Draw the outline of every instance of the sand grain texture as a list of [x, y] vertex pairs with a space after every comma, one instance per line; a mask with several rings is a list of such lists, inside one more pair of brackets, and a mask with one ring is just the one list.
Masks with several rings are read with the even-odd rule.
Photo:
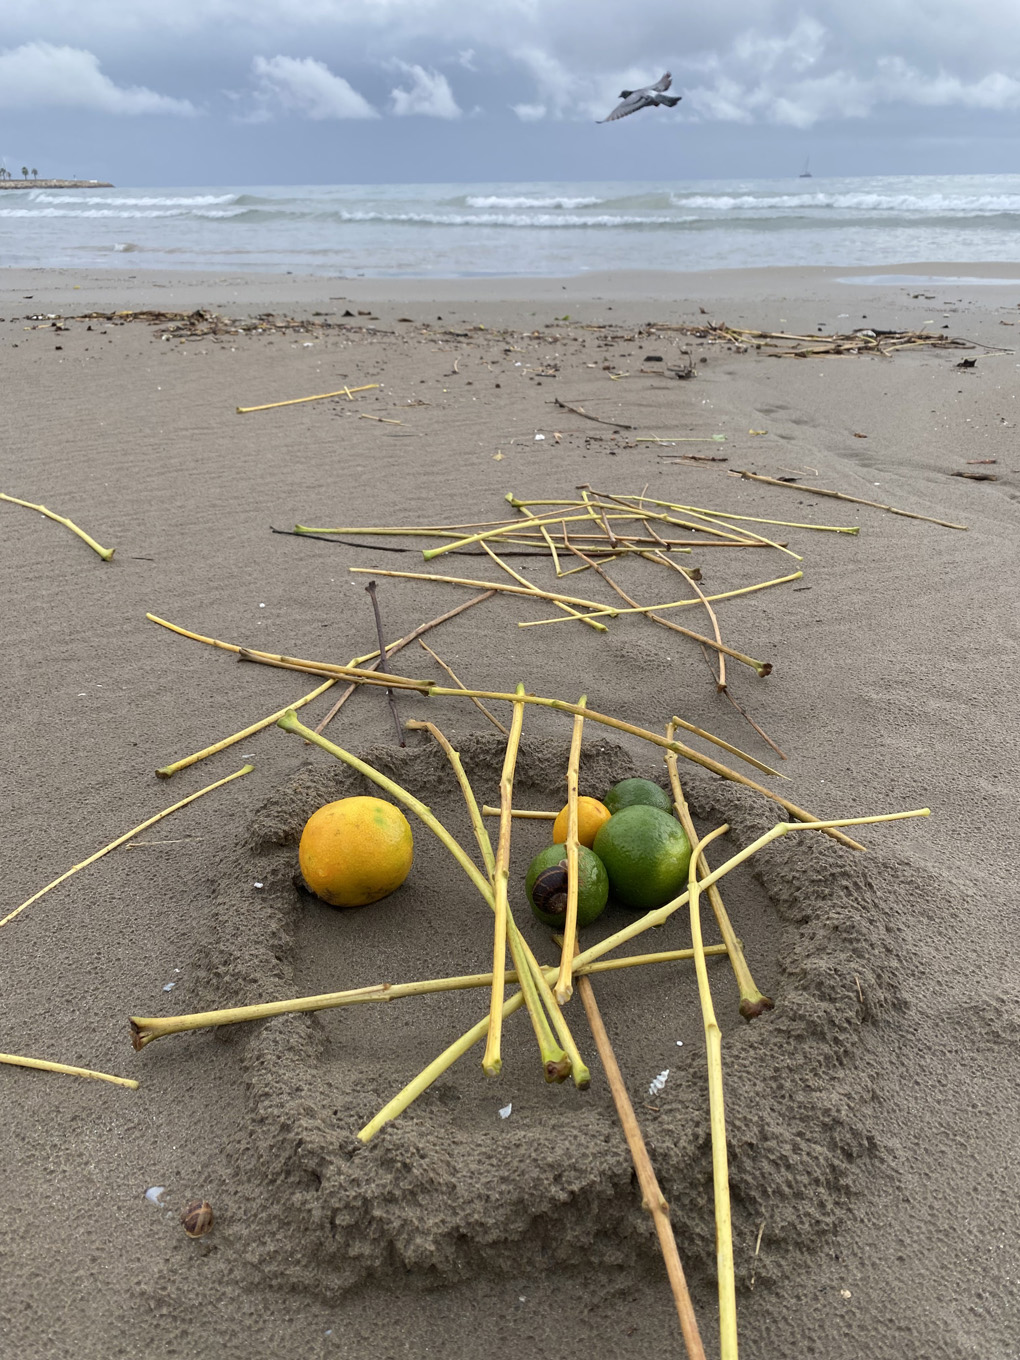
[[[490, 914], [442, 848], [416, 827], [416, 866], [405, 887], [377, 907], [339, 914], [295, 892], [296, 835], [316, 803], [362, 786], [337, 763], [274, 727], [162, 784], [152, 772], [309, 692], [314, 678], [248, 665], [147, 623], [147, 610], [228, 642], [341, 661], [375, 646], [366, 581], [348, 566], [421, 570], [420, 556], [270, 534], [269, 527], [497, 519], [504, 496], [570, 495], [578, 483], [803, 522], [861, 525], [859, 537], [783, 530], [805, 559], [803, 581], [718, 605], [724, 640], [776, 666], [766, 681], [732, 664], [732, 693], [787, 753], [785, 795], [825, 817], [931, 806], [931, 819], [868, 829], [863, 856], [810, 832], [784, 838], [735, 875], [725, 894], [757, 980], [777, 1010], [747, 1027], [723, 963], [710, 965], [724, 1042], [742, 1355], [1010, 1360], [1020, 1331], [1015, 1110], [1017, 769], [1017, 356], [910, 351], [895, 358], [780, 360], [641, 327], [713, 316], [753, 328], [950, 327], [989, 345], [1008, 343], [1018, 300], [1007, 287], [942, 283], [936, 312], [905, 287], [849, 286], [821, 270], [485, 285], [9, 273], [0, 282], [0, 490], [47, 505], [117, 551], [108, 565], [56, 523], [0, 503], [0, 622], [5, 642], [5, 913], [105, 842], [251, 758], [257, 769], [72, 878], [0, 932], [4, 1049], [139, 1078], [139, 1091], [2, 1068], [1, 1348], [16, 1356], [497, 1356], [516, 1343], [549, 1360], [579, 1357], [678, 1354], [680, 1341], [665, 1279], [579, 1006], [575, 1032], [595, 1075], [589, 1094], [542, 1084], [525, 1018], [508, 1023], [498, 1085], [468, 1056], [366, 1150], [353, 1134], [399, 1087], [486, 1009], [483, 993], [410, 999], [161, 1040], [134, 1054], [125, 1019], [483, 968]], [[503, 596], [448, 622], [428, 640], [468, 684], [560, 696], [659, 730], [673, 712], [771, 761], [775, 757], [719, 694], [696, 645], [632, 616], [601, 637], [574, 623], [520, 631], [516, 622], [552, 611]], [[715, 1336], [708, 1116], [694, 975], [679, 966], [599, 976], [594, 984], [666, 1193], [706, 1340]], [[421, 735], [396, 751], [383, 694], [355, 694], [327, 735], [378, 762], [466, 835], [467, 821], [444, 763]], [[149, 324], [27, 321], [29, 315], [156, 307], [238, 316], [372, 310], [342, 331], [164, 341]], [[496, 802], [502, 742], [470, 704], [397, 695], [404, 716], [435, 719], [459, 746], [482, 801]], [[529, 709], [518, 777], [522, 802], [560, 802], [569, 728], [562, 716]], [[698, 826], [731, 823], [727, 844], [742, 845], [777, 820], [762, 799], [681, 765]], [[395, 638], [468, 597], [452, 586], [377, 578], [387, 636]], [[662, 778], [657, 752], [587, 724], [581, 792], [634, 772]], [[965, 534], [726, 476], [727, 466], [790, 477], [971, 525]], [[778, 553], [705, 551], [691, 555], [713, 593], [787, 571]], [[729, 464], [668, 464], [635, 433], [711, 438], [682, 448], [728, 457]], [[374, 381], [377, 392], [240, 417], [234, 408]], [[669, 599], [666, 572], [630, 562], [609, 570], [641, 599]], [[175, 1215], [203, 1197], [217, 1214], [213, 1233], [189, 1242]], [[697, 363], [689, 382], [637, 372], [651, 353], [677, 362], [686, 348]], [[489, 561], [446, 556], [425, 570], [498, 580]], [[394, 659], [403, 674], [440, 677], [416, 645]], [[554, 407], [554, 396], [636, 429], [617, 432]], [[994, 484], [949, 477], [977, 458], [996, 458]], [[532, 826], [514, 834], [518, 875], [544, 835]], [[521, 557], [513, 565], [541, 585], [553, 579], [547, 564]], [[583, 594], [612, 598], [589, 574], [567, 578]], [[687, 943], [677, 918], [648, 947]], [[683, 610], [680, 623], [707, 631], [703, 610]], [[168, 1186], [163, 1210], [143, 1199], [155, 1184]], [[647, 1084], [667, 1066], [671, 1079], [653, 1100]], [[306, 711], [314, 726], [333, 700], [326, 694]]]

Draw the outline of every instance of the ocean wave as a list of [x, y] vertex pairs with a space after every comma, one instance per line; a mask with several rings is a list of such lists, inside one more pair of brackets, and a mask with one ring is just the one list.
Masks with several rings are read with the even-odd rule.
[[385, 212], [374, 210], [357, 211], [344, 209], [305, 211], [234, 208], [227, 213], [201, 213], [194, 216], [213, 217], [219, 215], [232, 217], [234, 221], [266, 223], [276, 221], [295, 223], [301, 221], [321, 223], [332, 221], [345, 224], [383, 224], [397, 226], [432, 226], [442, 228], [499, 228], [524, 229], [547, 228], [555, 229], [574, 228], [667, 228], [698, 221], [694, 216], [669, 215], [647, 216], [556, 214], [489, 213]]
[[464, 201], [466, 206], [477, 209], [536, 209], [549, 208], [574, 209], [595, 206], [604, 201], [597, 197], [579, 197], [557, 196], [546, 197], [486, 195], [484, 196], [468, 196]]
[[99, 205], [129, 207], [198, 207], [235, 202], [237, 196], [232, 194], [191, 196], [145, 196], [119, 197], [103, 195], [75, 195], [70, 199], [66, 193], [57, 194], [40, 191], [30, 195], [30, 202], [48, 204]]
[[162, 219], [184, 219], [206, 217], [220, 217], [243, 216], [244, 210], [235, 208], [220, 210], [195, 211], [184, 208], [175, 208], [140, 210], [108, 209], [92, 208], [77, 210], [65, 206], [61, 208], [44, 208], [40, 210], [28, 208], [0, 208], [0, 218], [63, 219], [113, 219], [117, 220]]
[[671, 195], [671, 202], [678, 208], [722, 211], [747, 210], [770, 211], [840, 210], [850, 212], [879, 212], [948, 217], [1020, 212], [1020, 194], [928, 194], [857, 192], [836, 193], [817, 192], [771, 195], [740, 194], [736, 195]]

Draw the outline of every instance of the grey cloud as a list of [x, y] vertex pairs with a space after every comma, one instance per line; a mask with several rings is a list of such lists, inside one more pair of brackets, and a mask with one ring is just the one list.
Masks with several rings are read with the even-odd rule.
[[462, 112], [457, 104], [446, 76], [434, 70], [427, 70], [419, 65], [395, 60], [392, 65], [401, 70], [411, 79], [409, 88], [397, 87], [391, 90], [392, 110], [398, 116], [418, 115], [444, 119], [460, 118]]
[[0, 52], [0, 106], [14, 109], [60, 107], [92, 110], [119, 115], [162, 114], [193, 117], [198, 111], [190, 101], [161, 94], [142, 86], [121, 86], [102, 73], [99, 60], [91, 51], [36, 41]]
[[[200, 41], [203, 55], [234, 71], [260, 53], [302, 50], [316, 56], [259, 59], [299, 65], [260, 70], [254, 115], [267, 118], [286, 108], [310, 118], [373, 117], [373, 105], [334, 71], [341, 62], [381, 109], [388, 95], [391, 112], [454, 120], [462, 113], [449, 81], [435, 66], [456, 66], [458, 86], [481, 72], [492, 101], [489, 112], [512, 108], [518, 120], [584, 120], [601, 116], [607, 100], [670, 69], [684, 101], [674, 115], [678, 120], [807, 128], [819, 122], [886, 116], [891, 108], [970, 109], [1002, 113], [1017, 108], [1020, 44], [1015, 0], [984, 0], [976, 6], [954, 0], [859, 0], [840, 6], [818, 0], [723, 0], [707, 7], [679, 7], [676, 0], [644, 0], [639, 8], [610, 0], [502, 0], [499, 5], [465, 5], [459, 0], [273, 0], [88, 0], [5, 0], [0, 17], [0, 43], [45, 49], [47, 42], [69, 42], [94, 63], [90, 84], [80, 69], [77, 82], [96, 106], [124, 112], [131, 106], [183, 113], [194, 106], [147, 88], [118, 84], [106, 89], [95, 53], [158, 84], [170, 47], [182, 59]], [[389, 91], [378, 84], [378, 73], [399, 56], [404, 77]]]
[[313, 120], [377, 118], [379, 113], [344, 78], [336, 75], [321, 61], [311, 58], [299, 58], [277, 55], [271, 58], [255, 57], [251, 66], [257, 81], [255, 109], [247, 117], [247, 121], [265, 121], [278, 111], [295, 112]]

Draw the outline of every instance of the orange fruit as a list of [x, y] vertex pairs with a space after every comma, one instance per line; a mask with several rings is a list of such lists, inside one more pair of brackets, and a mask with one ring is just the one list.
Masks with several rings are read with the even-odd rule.
[[329, 803], [319, 808], [306, 822], [299, 844], [299, 864], [305, 883], [312, 892], [330, 905], [344, 907], [368, 905], [391, 893], [404, 882], [411, 868], [413, 856], [413, 839], [410, 825], [400, 810], [384, 800], [369, 796], [355, 796]]
[[[608, 821], [611, 814], [609, 809], [601, 802], [588, 796], [580, 796], [577, 801], [578, 809], [578, 839], [580, 845], [591, 848], [596, 835], [603, 824]], [[566, 805], [557, 816], [553, 824], [552, 838], [554, 843], [565, 844], [567, 833], [568, 807]]]

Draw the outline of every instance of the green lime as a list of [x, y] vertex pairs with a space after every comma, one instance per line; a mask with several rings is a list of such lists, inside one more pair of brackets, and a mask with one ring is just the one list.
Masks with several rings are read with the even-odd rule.
[[602, 801], [613, 815], [625, 808], [635, 805], [649, 805], [668, 814], [672, 814], [672, 799], [657, 783], [643, 778], [628, 778], [617, 783], [606, 793]]
[[[525, 884], [529, 902], [536, 917], [546, 925], [562, 927], [565, 921], [567, 877], [564, 844], [555, 844], [547, 847], [534, 858], [527, 872]], [[609, 883], [605, 866], [592, 850], [580, 845], [578, 855], [578, 906], [577, 923], [579, 928], [589, 925], [601, 915], [608, 901]]]
[[614, 898], [626, 907], [648, 911], [663, 905], [682, 892], [687, 883], [691, 847], [686, 834], [678, 822], [658, 808], [642, 804], [634, 804], [614, 813], [598, 832], [592, 847], [605, 866]]

